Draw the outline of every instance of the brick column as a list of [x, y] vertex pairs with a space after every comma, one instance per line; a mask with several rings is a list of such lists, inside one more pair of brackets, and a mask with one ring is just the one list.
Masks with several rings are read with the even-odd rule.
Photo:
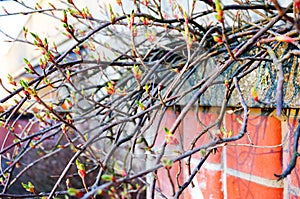
[[[205, 199], [210, 198], [219, 199], [223, 199], [222, 176], [222, 165], [221, 158], [222, 150], [218, 150], [215, 154], [211, 154], [193, 181], [194, 186], [190, 186], [185, 190], [184, 195], [185, 199], [201, 198]], [[199, 120], [196, 119], [197, 114], [196, 110], [192, 110], [188, 112], [183, 122], [184, 146], [185, 151], [189, 150], [194, 139], [204, 127], [203, 125], [209, 125], [217, 119], [218, 115], [215, 111], [209, 112], [209, 109], [201, 109], [198, 113]], [[199, 139], [196, 144], [196, 147], [201, 145], [210, 141], [211, 139], [207, 134], [214, 134], [218, 131], [214, 128]], [[192, 156], [191, 161], [191, 170], [198, 164], [201, 157], [201, 153], [197, 153]], [[188, 177], [188, 169], [186, 165], [184, 166], [185, 181]], [[198, 122], [201, 120], [202, 124]]]
[[[300, 195], [300, 178], [298, 174], [300, 167], [298, 163], [294, 172], [284, 181], [278, 181], [274, 174], [280, 174], [286, 167], [290, 159], [293, 133], [298, 123], [296, 120], [290, 120], [284, 124], [278, 118], [269, 113], [265, 113], [260, 109], [251, 109], [249, 115], [248, 130], [248, 134], [238, 141], [230, 143], [222, 149], [218, 149], [217, 153], [210, 156], [198, 173], [193, 182], [194, 186], [190, 186], [182, 193], [182, 198], [187, 199], [193, 198], [198, 199], [205, 198], [226, 198], [230, 199], [235, 198], [262, 198], [266, 199], [283, 198], [298, 198]], [[182, 124], [182, 135], [183, 151], [189, 150], [191, 142], [199, 133], [203, 129], [203, 125], [208, 125], [215, 121], [218, 115], [219, 110], [214, 108], [206, 109], [200, 108], [198, 115], [199, 120], [196, 119], [196, 110], [191, 110], [185, 118]], [[224, 121], [227, 131], [232, 130], [235, 136], [240, 130], [242, 115], [238, 114], [227, 114]], [[198, 153], [191, 157], [191, 170], [199, 163], [202, 154]], [[185, 159], [182, 163], [181, 169], [183, 174], [182, 181], [186, 181], [189, 175]], [[206, 135], [197, 141], [196, 146], [200, 146], [205, 143], [209, 142], [211, 138]], [[158, 172], [158, 179], [162, 180], [167, 179], [166, 173]], [[174, 114], [168, 116], [168, 112], [164, 117], [166, 121], [173, 122], [167, 118], [172, 117], [174, 121]], [[218, 133], [218, 129], [211, 129], [210, 134]], [[169, 190], [166, 182], [162, 190]], [[286, 133], [287, 128], [291, 133]], [[158, 141], [165, 138], [160, 137]], [[282, 146], [282, 141], [286, 144]], [[198, 122], [200, 120], [202, 124]]]
[[[298, 125], [298, 120], [293, 113], [291, 118], [282, 122], [282, 126], [283, 132], [282, 131], [283, 153], [283, 170], [285, 170], [290, 162], [293, 152], [294, 137], [294, 133]], [[290, 175], [289, 174], [285, 180], [284, 178], [284, 199], [295, 199], [300, 198], [300, 163], [298, 158], [296, 166]], [[300, 148], [298, 145], [298, 153]]]
[[[224, 173], [226, 182], [227, 198], [262, 198], [262, 192], [263, 194], [263, 198], [278, 199], [283, 197], [283, 182], [277, 182], [277, 178], [273, 175], [276, 173], [281, 173], [282, 169], [281, 156], [282, 158], [281, 135], [281, 125], [280, 120], [272, 116], [265, 116], [260, 114], [252, 113], [255, 111], [251, 110], [250, 112], [248, 124], [248, 136], [246, 135], [240, 140], [230, 144], [224, 149], [227, 153], [223, 153], [223, 157], [222, 161], [227, 162], [224, 166]], [[227, 129], [233, 130], [234, 134], [238, 133], [240, 128], [240, 123], [236, 120], [241, 116], [237, 115], [227, 115], [226, 119]], [[253, 146], [248, 145], [253, 143]]]

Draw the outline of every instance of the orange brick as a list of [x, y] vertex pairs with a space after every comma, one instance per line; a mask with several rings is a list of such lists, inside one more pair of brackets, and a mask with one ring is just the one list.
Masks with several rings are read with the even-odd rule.
[[[4, 147], [3, 148], [7, 147], [14, 143], [14, 139], [17, 137], [13, 134], [20, 134], [26, 126], [29, 121], [28, 119], [19, 119], [15, 124], [13, 127], [14, 129], [14, 131], [9, 134], [8, 133], [8, 129], [1, 127], [0, 128], [0, 145]], [[38, 124], [35, 124], [31, 126], [30, 132], [34, 132], [39, 130]], [[13, 148], [11, 148], [8, 152], [12, 152]], [[12, 125], [10, 124], [7, 126], [9, 127]]]
[[283, 188], [272, 188], [261, 185], [245, 180], [228, 175], [227, 178], [227, 194], [228, 194], [227, 198], [232, 199], [282, 199], [283, 197]]
[[201, 168], [199, 173], [197, 177], [198, 183], [199, 183], [199, 187], [205, 199], [207, 198], [222, 199], [224, 198], [222, 186], [222, 182], [221, 177], [222, 177], [222, 173], [221, 171], [217, 171], [204, 168]]
[[[158, 147], [159, 147], [165, 142], [166, 134], [164, 130], [165, 126], [166, 127], [169, 129], [171, 128], [175, 121], [179, 113], [178, 112], [174, 112], [174, 110], [170, 109], [168, 109], [163, 116], [160, 123], [158, 123], [159, 118], [156, 119], [152, 125], [156, 127], [153, 130], [153, 131], [157, 129], [156, 128], [159, 124], [158, 131], [158, 135], [155, 141], [155, 146]], [[180, 147], [181, 148], [182, 143], [181, 139], [182, 141], [181, 135], [182, 137], [182, 125], [180, 124], [176, 131], [175, 130], [174, 137], [178, 140], [179, 144], [177, 145], [173, 145], [169, 144], [167, 147], [170, 151], [173, 149]]]
[[[183, 180], [183, 174], [181, 170], [181, 168], [178, 163], [175, 163], [169, 171], [170, 172], [170, 176], [169, 178], [167, 169], [163, 168], [158, 170], [157, 175], [158, 175], [157, 182], [157, 188], [159, 188], [163, 194], [169, 197], [171, 197], [173, 196], [172, 183], [173, 183], [175, 191], [179, 190], [177, 185], [178, 183], [182, 184]], [[182, 199], [183, 199], [183, 195], [179, 198]]]
[[[197, 137], [199, 133], [203, 128], [203, 127], [199, 122], [196, 117], [196, 113], [197, 114], [195, 109], [194, 109], [190, 111], [189, 111], [184, 119], [183, 124], [184, 140], [184, 148], [186, 151], [190, 149], [192, 143], [195, 137]], [[200, 110], [199, 111], [198, 117], [202, 124], [205, 125], [209, 125], [218, 118], [218, 114], [213, 112], [211, 113]], [[221, 153], [222, 149], [218, 149], [218, 152], [215, 154], [210, 155], [210, 156], [207, 160], [207, 162], [214, 163], [220, 163], [220, 161]], [[201, 137], [196, 143], [195, 147], [198, 147], [202, 145], [211, 141], [211, 139], [209, 135], [209, 133], [207, 133]], [[198, 153], [194, 155], [193, 154], [193, 158], [198, 158], [199, 160], [202, 156]], [[216, 132], [215, 128], [209, 132], [214, 133]]]
[[[281, 158], [282, 156], [282, 147], [270, 148], [260, 148], [245, 146], [227, 146], [227, 166], [230, 168], [254, 175], [270, 179], [276, 179], [273, 173], [280, 173], [282, 168]], [[279, 120], [274, 117], [260, 116], [251, 116], [250, 114], [249, 119], [248, 128], [248, 132], [252, 141], [254, 145], [265, 146], [273, 146], [281, 144], [281, 124]], [[231, 115], [226, 118], [227, 125], [227, 129], [233, 130], [236, 135], [240, 130], [240, 124], [236, 123], [236, 118], [241, 116], [235, 115]], [[246, 135], [240, 140], [229, 144], [249, 144], [249, 141]]]
[[[202, 198], [207, 199], [205, 198], [223, 199], [223, 193], [221, 177], [222, 177], [222, 171], [220, 170], [212, 170], [207, 167], [202, 167], [198, 172], [194, 179], [193, 180], [193, 185], [195, 186], [192, 186], [192, 182], [183, 192], [184, 199], [195, 199]], [[186, 181], [189, 177], [187, 168], [188, 167], [183, 165], [184, 171], [184, 178]], [[192, 170], [197, 165], [193, 164], [192, 165]]]

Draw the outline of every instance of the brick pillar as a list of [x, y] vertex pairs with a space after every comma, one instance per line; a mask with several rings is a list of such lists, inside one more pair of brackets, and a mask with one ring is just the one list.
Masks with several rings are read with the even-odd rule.
[[[240, 140], [233, 143], [229, 143], [227, 147], [225, 148], [226, 152], [223, 157], [223, 161], [227, 163], [224, 167], [224, 174], [226, 177], [226, 182], [227, 198], [233, 199], [234, 198], [262, 198], [262, 192], [263, 194], [263, 198], [278, 199], [283, 197], [283, 183], [275, 181], [278, 179], [273, 174], [282, 172], [282, 166], [281, 159], [282, 155], [281, 138], [281, 125], [280, 120], [272, 116], [264, 116], [260, 114], [254, 114], [252, 109], [250, 112], [248, 124], [248, 136], [246, 135]], [[234, 134], [238, 133], [240, 128], [240, 124], [236, 119], [241, 117], [238, 115], [227, 115], [226, 119], [227, 129], [233, 130]], [[249, 145], [252, 141], [253, 147]], [[246, 147], [242, 145], [246, 143]]]
[[[262, 113], [260, 109], [251, 109], [249, 117], [248, 128], [248, 134], [238, 141], [230, 143], [222, 149], [218, 149], [217, 154], [212, 154], [200, 170], [195, 178], [193, 182], [194, 186], [190, 186], [182, 193], [182, 198], [187, 199], [193, 198], [198, 199], [205, 198], [226, 198], [230, 199], [235, 198], [258, 198], [271, 199], [284, 197], [285, 187], [283, 181], [278, 182], [274, 174], [279, 174], [283, 171], [282, 162], [283, 160], [285, 167], [290, 155], [285, 155], [284, 153], [291, 154], [288, 150], [283, 153], [282, 147], [282, 124], [280, 120], [269, 114]], [[203, 125], [208, 125], [215, 121], [218, 115], [219, 110], [211, 108], [207, 110], [201, 108], [198, 113], [199, 120], [196, 119], [196, 110], [191, 110], [185, 118], [182, 124], [182, 140], [184, 152], [189, 150], [191, 142], [199, 133], [203, 129]], [[287, 198], [295, 198], [299, 197], [299, 185], [300, 179], [298, 174], [299, 168], [299, 163], [294, 171], [288, 179], [288, 188], [293, 192]], [[227, 114], [225, 119], [226, 129], [233, 131], [233, 135], [239, 133], [241, 125], [239, 121], [243, 118], [240, 114]], [[198, 153], [192, 156], [191, 161], [191, 170], [199, 163], [202, 154]], [[189, 175], [185, 159], [181, 168], [183, 173], [182, 182], [186, 181]], [[209, 142], [211, 138], [207, 134], [197, 141], [196, 146], [200, 146], [205, 143]], [[157, 177], [163, 180], [167, 178], [166, 173], [159, 172]], [[174, 114], [168, 116], [168, 112], [164, 117], [168, 122], [167, 118], [172, 117], [175, 121]], [[216, 129], [213, 129], [209, 132], [212, 134], [220, 132]], [[166, 182], [162, 190], [169, 190]], [[293, 128], [298, 125], [296, 123], [289, 125]], [[202, 124], [197, 121], [201, 120]]]
[[[292, 115], [291, 119], [285, 120], [282, 124], [283, 134], [282, 138], [283, 146], [283, 170], [285, 170], [290, 162], [293, 152], [294, 137], [294, 133], [298, 125], [298, 119]], [[290, 175], [289, 174], [285, 180], [284, 178], [284, 189], [285, 187], [284, 195], [284, 199], [295, 199], [300, 198], [300, 162], [298, 158], [296, 166]], [[298, 153], [300, 148], [298, 145]]]
[[[181, 167], [178, 163], [174, 163], [172, 167], [169, 171], [165, 168], [162, 168], [157, 171], [157, 176], [149, 175], [148, 174], [147, 178], [150, 183], [156, 177], [156, 190], [155, 198], [158, 199], [162, 198], [158, 192], [162, 192], [166, 197], [173, 197], [172, 183], [174, 185], [175, 191], [178, 190], [178, 183], [182, 184], [183, 173], [182, 172]], [[162, 113], [159, 114], [153, 123], [152, 128], [151, 134], [148, 139], [154, 141], [154, 135], [157, 130], [157, 136], [155, 141], [155, 145], [152, 149], [155, 153], [156, 157], [160, 155], [162, 149], [161, 147], [165, 141], [166, 137], [166, 132], [164, 131], [164, 127], [170, 129], [173, 124], [178, 116], [179, 112], [172, 109], [168, 109], [165, 113], [161, 119], [160, 117]], [[163, 159], [172, 159], [176, 157], [179, 153], [175, 153], [182, 151], [182, 125], [179, 125], [179, 128], [175, 131], [174, 137], [178, 142], [178, 144], [170, 144], [166, 147]], [[154, 155], [149, 155], [148, 158], [147, 167], [153, 166], [157, 160], [152, 156]], [[147, 198], [151, 198], [150, 188], [147, 191]], [[182, 195], [179, 199], [185, 199]]]
[[[184, 192], [185, 199], [195, 199], [193, 198], [201, 199], [199, 198], [207, 199], [211, 198], [216, 199], [223, 199], [222, 178], [222, 169], [221, 158], [222, 150], [218, 150], [215, 154], [211, 154], [195, 178], [193, 182], [194, 186], [190, 185]], [[203, 129], [203, 125], [209, 125], [217, 119], [218, 115], [215, 111], [209, 112], [205, 109], [201, 109], [198, 113], [199, 120], [203, 123], [202, 124], [196, 119], [197, 114], [196, 110], [192, 110], [188, 112], [183, 122], [184, 146], [185, 151], [189, 150], [194, 139], [199, 133]], [[197, 153], [192, 156], [191, 161], [191, 171], [198, 164], [201, 157], [201, 153]], [[208, 142], [211, 140], [210, 136], [206, 136], [209, 134], [205, 134], [196, 142], [196, 147]], [[184, 180], [187, 180], [188, 176], [188, 169], [186, 164], [184, 170], [185, 177]], [[214, 128], [208, 133], [213, 135], [218, 131]]]

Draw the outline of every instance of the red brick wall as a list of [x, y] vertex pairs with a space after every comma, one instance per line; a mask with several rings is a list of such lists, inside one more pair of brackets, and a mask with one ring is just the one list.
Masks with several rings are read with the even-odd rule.
[[[12, 122], [10, 122], [7, 128], [1, 127], [0, 128], [0, 135], [1, 133], [0, 140], [0, 147], [1, 151], [12, 144], [16, 138], [17, 141], [17, 139], [16, 135], [21, 137], [24, 136], [22, 133], [26, 133], [24, 130], [25, 129], [28, 131], [29, 128], [31, 132], [27, 132], [27, 133], [34, 133], [39, 130], [39, 128], [38, 124], [30, 124], [29, 121], [29, 117], [21, 117], [17, 122], [16, 121], [12, 127]], [[12, 148], [6, 152], [8, 152], [11, 153], [13, 150], [13, 148]], [[0, 154], [3, 155], [7, 155], [5, 154]]]
[[[245, 135], [241, 140], [230, 143], [210, 156], [193, 181], [194, 187], [190, 185], [183, 193], [181, 199], [188, 199], [193, 198], [198, 199], [202, 198], [207, 199], [230, 198], [228, 199], [253, 198], [275, 199], [278, 198], [300, 198], [300, 165], [299, 161], [294, 171], [284, 180], [278, 181], [274, 174], [280, 174], [286, 168], [291, 156], [293, 143], [293, 133], [298, 123], [295, 118], [284, 121], [277, 118], [269, 114], [262, 114], [252, 108], [249, 115], [248, 132], [249, 137]], [[176, 133], [178, 138], [181, 142], [184, 151], [188, 150], [193, 139], [202, 128], [196, 119], [196, 111], [193, 110], [188, 113], [179, 129]], [[237, 134], [241, 128], [237, 118], [243, 119], [240, 114], [227, 114], [225, 118], [226, 130], [233, 130], [233, 135]], [[167, 174], [162, 168], [158, 173], [159, 182], [156, 187], [168, 196], [172, 196], [170, 185]], [[198, 117], [203, 124], [207, 125], [214, 121], [217, 117], [218, 110], [211, 109], [207, 111], [200, 109]], [[188, 178], [187, 166], [183, 160], [179, 169], [178, 164], [174, 165], [171, 171], [172, 176], [181, 170], [181, 177], [180, 181], [184, 182]], [[170, 127], [176, 118], [174, 111], [168, 110], [159, 128]], [[193, 155], [191, 160], [192, 168], [198, 164], [201, 155], [198, 153]], [[197, 142], [196, 146], [209, 142], [209, 137], [207, 136], [202, 138]], [[161, 143], [165, 138], [163, 133], [157, 139], [157, 143]], [[219, 131], [215, 129], [210, 133], [218, 133]], [[252, 141], [253, 146], [250, 145]], [[174, 175], [172, 179], [175, 179]]]

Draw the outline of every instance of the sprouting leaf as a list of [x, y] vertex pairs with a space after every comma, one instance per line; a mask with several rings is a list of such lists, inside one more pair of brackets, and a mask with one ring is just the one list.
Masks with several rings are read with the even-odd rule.
[[229, 139], [231, 137], [233, 133], [232, 130], [230, 130], [227, 136]]
[[137, 99], [136, 103], [141, 110], [146, 110], [146, 108], [143, 104], [143, 103], [138, 100]]
[[78, 159], [76, 159], [76, 163], [77, 169], [81, 170], [85, 170], [85, 168], [84, 164], [80, 163]]
[[163, 128], [163, 129], [167, 135], [172, 135], [172, 132], [166, 127]]
[[203, 156], [207, 155], [206, 154], [206, 150], [202, 148], [200, 151], [200, 154]]
[[115, 181], [115, 177], [113, 175], [105, 174], [101, 176], [101, 178], [102, 180], [112, 182], [110, 181]]
[[221, 129], [222, 133], [226, 133], [227, 132], [225, 128], [226, 127], [222, 127]]
[[169, 159], [163, 159], [162, 162], [163, 166], [168, 169], [172, 169], [171, 168], [173, 165], [173, 161]]
[[33, 193], [35, 192], [34, 186], [32, 182], [29, 181], [27, 184], [23, 182], [21, 182], [22, 187], [27, 191]]
[[172, 134], [167, 134], [165, 137], [166, 143], [172, 145], [178, 145], [179, 143], [178, 139]]
[[19, 82], [19, 84], [23, 87], [24, 87], [25, 90], [29, 88], [28, 82], [25, 80], [21, 79]]
[[139, 67], [139, 66], [135, 64], [133, 67], [132, 71], [133, 71], [134, 76], [137, 80], [141, 80], [140, 79], [142, 75], [142, 71]]
[[9, 74], [8, 73], [7, 78], [8, 80], [10, 84], [11, 84], [15, 86], [16, 86], [16, 83], [13, 77]]
[[149, 88], [150, 88], [149, 84], [144, 84], [146, 85], [142, 88], [144, 88], [146, 93], [149, 93]]
[[78, 198], [82, 197], [84, 195], [83, 192], [82, 192], [79, 190], [74, 188], [70, 188], [68, 189], [68, 193], [70, 196], [74, 196]]
[[221, 0], [216, 0], [215, 2], [215, 6], [217, 14], [216, 17], [218, 21], [222, 23], [223, 21], [223, 9], [221, 4]]

